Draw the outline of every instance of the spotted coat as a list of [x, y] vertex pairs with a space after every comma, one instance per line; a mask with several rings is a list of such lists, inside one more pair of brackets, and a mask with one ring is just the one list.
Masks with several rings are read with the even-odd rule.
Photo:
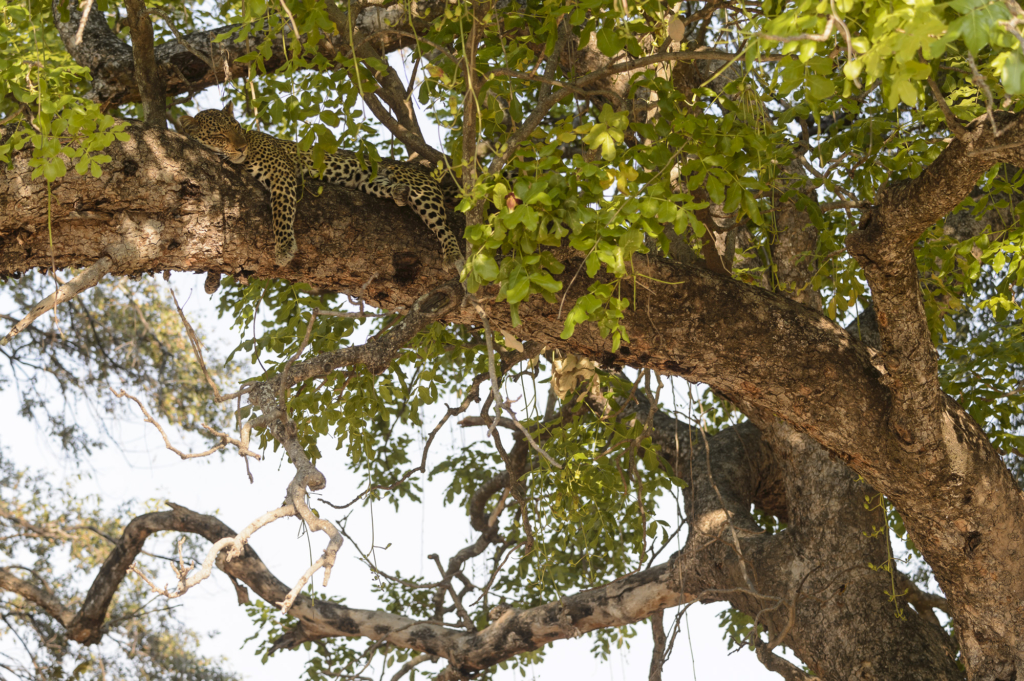
[[293, 226], [301, 175], [356, 189], [379, 198], [389, 199], [401, 206], [409, 205], [440, 241], [447, 265], [461, 270], [465, 263], [462, 249], [448, 223], [444, 192], [427, 167], [414, 163], [386, 160], [379, 162], [376, 178], [368, 168], [361, 167], [357, 156], [353, 152], [341, 151], [325, 156], [325, 170], [321, 176], [314, 169], [311, 154], [300, 150], [295, 142], [280, 139], [255, 130], [246, 130], [234, 119], [232, 105], [228, 104], [223, 110], [212, 109], [198, 112], [195, 117], [184, 115], [179, 119], [187, 136], [200, 142], [228, 159], [232, 163], [241, 164], [270, 191], [275, 237], [275, 260], [281, 267], [291, 260], [297, 249]]

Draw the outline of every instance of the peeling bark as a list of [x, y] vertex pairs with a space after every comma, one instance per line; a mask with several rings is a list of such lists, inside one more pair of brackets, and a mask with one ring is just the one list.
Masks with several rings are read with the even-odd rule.
[[[760, 613], [770, 633], [785, 633], [793, 617], [782, 602], [797, 603], [786, 644], [822, 664], [821, 675], [837, 679], [852, 669], [863, 678], [906, 677], [906, 669], [923, 669], [921, 678], [955, 678], [940, 629], [911, 610], [907, 621], [859, 619], [858, 625], [887, 631], [880, 650], [858, 650], [833, 634], [843, 630], [843, 605], [882, 599], [878, 574], [862, 569], [868, 561], [877, 562], [879, 546], [857, 539], [874, 520], [861, 509], [866, 488], [840, 461], [894, 501], [947, 596], [964, 652], [976, 678], [1010, 678], [1021, 651], [1022, 620], [1014, 604], [1024, 602], [1024, 570], [1018, 555], [1024, 533], [1024, 504], [1020, 491], [979, 427], [925, 375], [930, 358], [910, 350], [923, 347], [908, 253], [923, 222], [951, 209], [973, 185], [958, 174], [980, 171], [1017, 150], [969, 156], [958, 140], [909, 188], [890, 188], [851, 247], [863, 259], [877, 298], [884, 364], [857, 338], [807, 307], [777, 294], [714, 275], [699, 267], [650, 258], [636, 267], [646, 279], [624, 321], [633, 343], [614, 354], [592, 324], [580, 325], [572, 339], [562, 342], [558, 307], [536, 299], [523, 302], [517, 336], [596, 359], [608, 366], [646, 367], [706, 383], [741, 406], [762, 429], [761, 443], [775, 454], [713, 464], [717, 494], [695, 464], [693, 509], [696, 531], [683, 553], [659, 567], [534, 610], [510, 613], [473, 636], [380, 613], [303, 610], [301, 640], [328, 635], [364, 635], [388, 640], [477, 669], [574, 632], [635, 621], [663, 608], [701, 598], [725, 597], [746, 612]], [[284, 271], [273, 266], [267, 196], [257, 184], [172, 132], [132, 128], [130, 141], [110, 148], [112, 159], [99, 179], [69, 175], [53, 185], [53, 253], [46, 233], [46, 185], [31, 179], [25, 153], [0, 178], [0, 275], [16, 275], [33, 267], [83, 266], [109, 255], [116, 275], [162, 270], [206, 270], [284, 277], [355, 295], [386, 309], [402, 310], [444, 280], [439, 250], [412, 212], [336, 186], [302, 199], [296, 223], [300, 255]], [[782, 499], [793, 531], [773, 537], [756, 536], [746, 520], [749, 503], [760, 495], [766, 507], [778, 510]], [[507, 308], [485, 290], [479, 294], [493, 324], [511, 328]], [[269, 601], [276, 596], [265, 576], [253, 573], [243, 580]], [[590, 284], [581, 276], [564, 294], [567, 310]], [[566, 248], [553, 252], [575, 273], [583, 255]], [[1023, 136], [1013, 124], [1002, 124], [1004, 146]], [[476, 314], [463, 308], [448, 315], [447, 322], [471, 322]], [[789, 565], [789, 572], [761, 574], [747, 566]], [[908, 214], [909, 191], [926, 202], [919, 214]], [[969, 129], [977, 145], [987, 144], [985, 126]], [[883, 669], [863, 667], [864, 660], [889, 660]], [[732, 530], [739, 530], [743, 560], [736, 555]], [[743, 466], [774, 473], [743, 476]], [[776, 480], [760, 492], [750, 481]]]

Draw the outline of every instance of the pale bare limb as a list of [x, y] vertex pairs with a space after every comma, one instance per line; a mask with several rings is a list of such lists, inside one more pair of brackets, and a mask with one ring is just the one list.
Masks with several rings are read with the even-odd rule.
[[55, 309], [57, 305], [78, 295], [85, 290], [96, 285], [103, 276], [109, 272], [112, 267], [112, 261], [109, 257], [104, 256], [63, 285], [32, 308], [28, 315], [14, 326], [4, 338], [0, 339], [0, 346], [5, 346], [16, 336], [38, 318], [49, 311]]
[[218, 556], [222, 551], [226, 551], [225, 560], [229, 561], [241, 555], [247, 542], [256, 531], [281, 518], [297, 515], [294, 506], [285, 505], [264, 514], [249, 524], [244, 530], [234, 537], [224, 537], [213, 544], [199, 568], [193, 575], [195, 568], [194, 563], [186, 567], [180, 554], [181, 546], [179, 542], [179, 565], [172, 567], [178, 577], [178, 583], [173, 591], [166, 587], [158, 587], [135, 562], [131, 564], [127, 570], [135, 573], [147, 583], [153, 591], [171, 599], [179, 598], [192, 588], [210, 576]]
[[82, 12], [82, 16], [80, 20], [79, 26], [74, 38], [73, 44], [77, 46], [81, 44], [86, 26], [93, 4], [94, 0], [86, 0]]
[[[327, 564], [327, 551], [307, 569], [282, 601], [276, 604], [280, 607], [282, 613], [287, 614], [296, 599], [315, 572], [324, 567], [331, 569]], [[328, 574], [325, 574], [324, 586], [327, 585]]]
[[[263, 456], [250, 450], [248, 446], [248, 430], [246, 430], [246, 436], [244, 441], [240, 439], [236, 439], [225, 433], [216, 430], [205, 423], [201, 426], [214, 436], [222, 438], [225, 442], [234, 446], [239, 449], [240, 455], [262, 460]], [[252, 425], [251, 420], [242, 427], [251, 429]]]
[[175, 453], [183, 460], [206, 457], [224, 448], [230, 444], [238, 447], [240, 455], [262, 460], [262, 456], [248, 449], [247, 443], [244, 447], [242, 442], [216, 430], [205, 424], [202, 425], [209, 433], [221, 438], [221, 442], [206, 451], [195, 453], [185, 453], [173, 446], [161, 425], [153, 418], [140, 400], [133, 395], [128, 393], [123, 389], [119, 391], [107, 386], [116, 397], [123, 399], [128, 397], [138, 405], [144, 416], [144, 422], [149, 423], [157, 429], [161, 436], [167, 449]]
[[[306, 490], [318, 491], [326, 486], [326, 478], [310, 461], [300, 441], [294, 424], [282, 406], [277, 394], [269, 382], [256, 385], [249, 393], [250, 404], [262, 412], [263, 423], [283, 446], [290, 460], [297, 470], [287, 489], [286, 500], [293, 507], [295, 512], [312, 532], [323, 532], [331, 538], [323, 554], [303, 576], [302, 585], [320, 567], [324, 568], [323, 587], [328, 585], [337, 553], [342, 543], [342, 535], [334, 524], [318, 517], [306, 504]], [[288, 611], [299, 591], [293, 589], [280, 604], [284, 613]]]

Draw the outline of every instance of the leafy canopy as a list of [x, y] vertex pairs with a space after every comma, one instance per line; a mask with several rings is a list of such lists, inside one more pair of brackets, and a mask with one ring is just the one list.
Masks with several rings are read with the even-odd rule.
[[[377, 33], [405, 32], [405, 47], [389, 66], [415, 74], [410, 90], [422, 116], [440, 129], [441, 171], [462, 185], [469, 260], [464, 282], [472, 293], [493, 284], [514, 315], [532, 295], [559, 304], [565, 279], [587, 274], [590, 290], [563, 314], [565, 339], [582, 323], [595, 323], [616, 349], [630, 340], [620, 321], [644, 283], [629, 263], [682, 245], [695, 258], [709, 229], [700, 211], [716, 206], [741, 228], [732, 275], [757, 286], [789, 291], [774, 256], [780, 233], [779, 207], [790, 203], [805, 213], [818, 233], [817, 244], [803, 255], [812, 272], [804, 286], [820, 295], [825, 315], [846, 321], [870, 302], [862, 273], [841, 245], [858, 224], [856, 211], [889, 182], [918, 176], [950, 139], [948, 116], [965, 124], [993, 107], [1019, 111], [1024, 83], [1024, 41], [1017, 25], [1023, 12], [1014, 0], [808, 0], [719, 5], [713, 12], [694, 3], [632, 2], [515, 0], [490, 6], [476, 18], [472, 3], [456, 0], [427, 17], [413, 16], [409, 5], [395, 3]], [[492, 595], [525, 607], [624, 573], [670, 538], [650, 510], [680, 482], [657, 458], [640, 420], [620, 408], [649, 375], [626, 376], [601, 370], [564, 400], [547, 402], [548, 356], [518, 376], [524, 400], [517, 408], [522, 423], [543, 433], [544, 447], [564, 468], [531, 461], [526, 476], [534, 548], [498, 578]], [[174, 40], [174, 33], [235, 23], [216, 41], [251, 41], [247, 78], [226, 84], [221, 94], [249, 123], [296, 141], [317, 158], [339, 146], [363, 152], [369, 164], [403, 151], [395, 137], [364, 117], [362, 102], [380, 89], [376, 75], [390, 68], [383, 56], [325, 51], [325, 39], [362, 40], [356, 9], [325, 0], [224, 2], [199, 6], [173, 0], [158, 3], [157, 42]], [[994, 227], [965, 235], [940, 222], [923, 236], [916, 252], [933, 340], [941, 351], [943, 385], [1007, 451], [1019, 447], [1021, 309], [1012, 289], [1022, 283], [1020, 210], [1012, 198], [1024, 180], [1018, 168], [994, 168], [960, 208]], [[446, 400], [464, 397], [469, 377], [487, 373], [485, 343], [479, 329], [431, 327], [380, 375], [356, 368], [302, 386], [290, 394], [289, 406], [307, 450], [322, 457], [333, 444], [374, 495], [396, 504], [419, 500], [417, 482], [402, 473], [419, 461], [420, 445], [409, 433], [429, 426]], [[41, 0], [0, 1], [0, 112], [7, 122], [0, 160], [30, 146], [35, 174], [54, 184], [69, 171], [101, 175], [108, 145], [129, 136], [121, 116], [138, 117], [142, 107], [130, 105], [111, 112], [89, 97], [89, 73], [70, 58]], [[244, 339], [237, 349], [272, 376], [299, 349], [312, 309], [337, 308], [343, 301], [302, 285], [254, 280], [245, 287], [225, 287], [219, 304]], [[471, 492], [504, 468], [496, 449], [485, 440], [468, 444], [432, 468], [451, 479], [446, 501], [467, 506]], [[320, 317], [306, 352], [317, 353], [353, 344], [393, 322]], [[391, 609], [426, 619], [433, 612], [422, 592], [384, 581], [383, 596]], [[711, 394], [693, 398], [711, 431], [735, 421], [737, 414]], [[567, 245], [584, 256], [583, 272], [568, 272], [550, 250]], [[129, 29], [115, 18], [114, 4], [99, 0], [94, 4], [123, 39]], [[194, 101], [183, 95], [170, 102], [172, 116], [194, 109]], [[277, 41], [286, 44], [284, 64], [267, 68]], [[512, 544], [525, 540], [521, 518], [506, 534]], [[614, 406], [598, 414], [588, 390]], [[472, 615], [484, 622], [483, 604]]]

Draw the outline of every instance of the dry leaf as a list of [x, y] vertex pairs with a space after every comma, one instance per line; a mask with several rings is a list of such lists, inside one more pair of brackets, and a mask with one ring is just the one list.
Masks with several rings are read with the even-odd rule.
[[513, 349], [519, 352], [524, 352], [524, 345], [506, 330], [502, 329], [501, 330], [506, 347]]
[[674, 17], [670, 22], [668, 26], [668, 33], [672, 40], [677, 42], [681, 41], [685, 33], [685, 25], [679, 17]]

